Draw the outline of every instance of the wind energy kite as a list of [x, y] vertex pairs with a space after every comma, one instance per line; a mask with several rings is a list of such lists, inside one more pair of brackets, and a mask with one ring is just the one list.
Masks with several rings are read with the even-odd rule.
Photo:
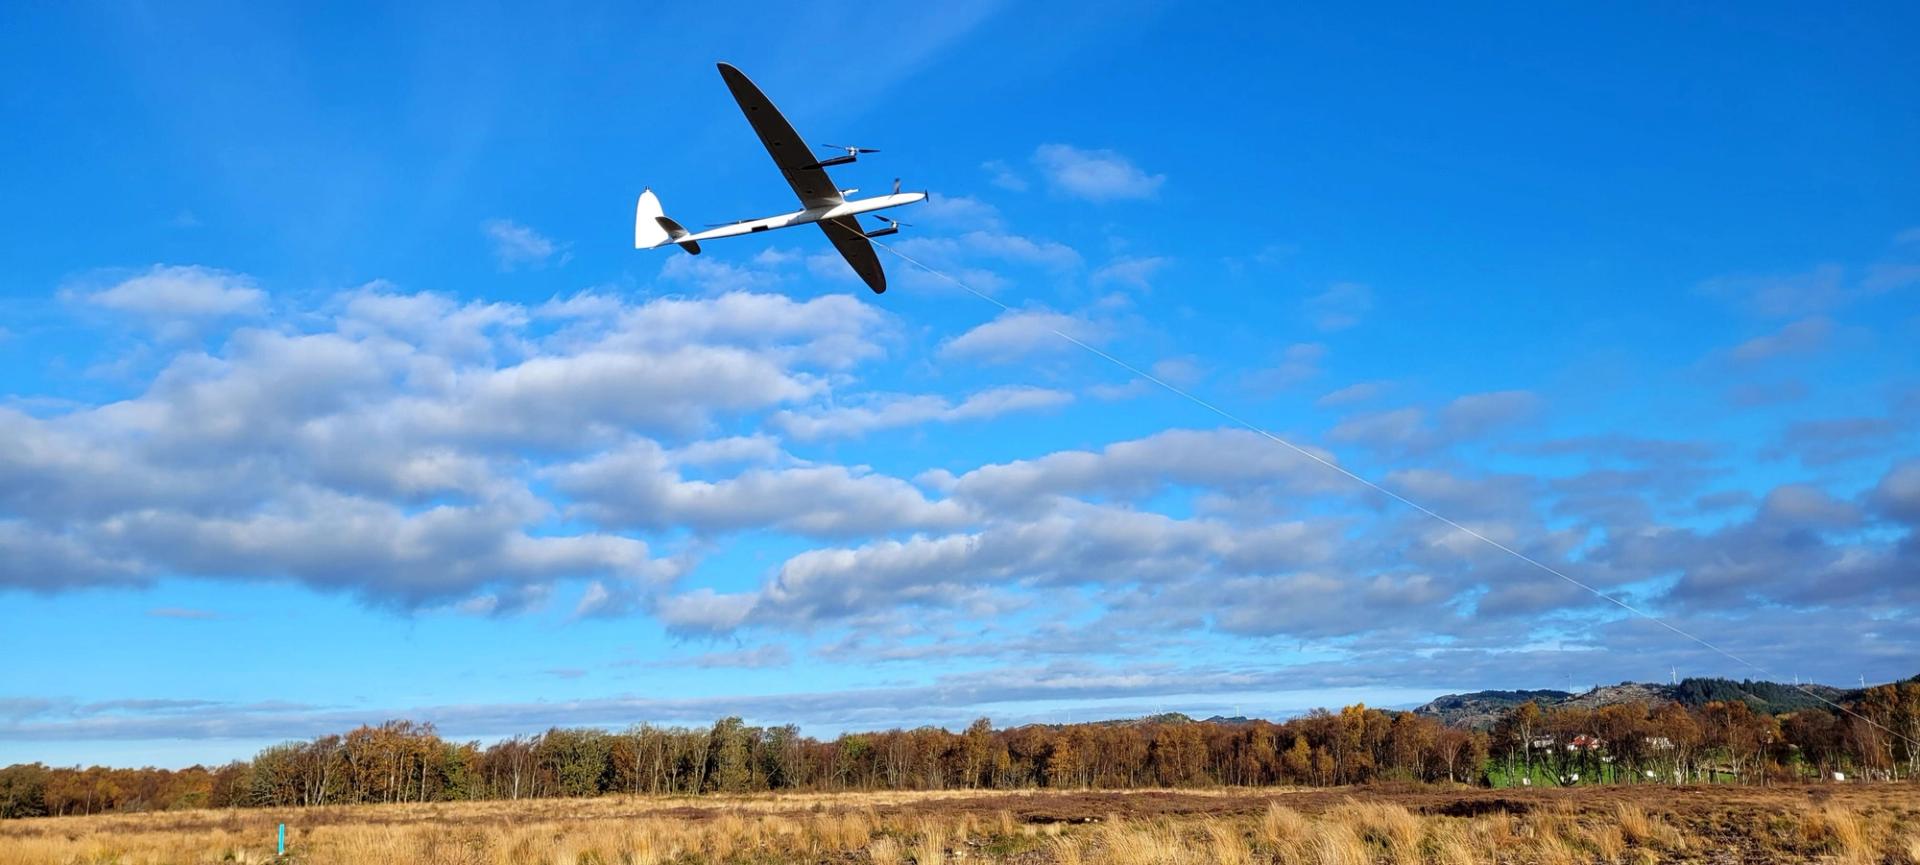
[[804, 207], [800, 210], [763, 218], [742, 220], [693, 234], [665, 214], [657, 196], [648, 188], [638, 199], [635, 224], [635, 248], [648, 249], [674, 244], [691, 254], [700, 254], [700, 242], [810, 223], [819, 224], [837, 251], [876, 294], [886, 291], [886, 277], [869, 239], [897, 233], [903, 224], [876, 214], [885, 227], [867, 231], [860, 223], [858, 215], [926, 200], [926, 192], [901, 193], [899, 179], [894, 181], [892, 194], [851, 200], [846, 197], [859, 190], [837, 188], [824, 168], [855, 162], [860, 154], [879, 152], [870, 148], [827, 144], [825, 148], [845, 153], [825, 159], [817, 157], [762, 91], [738, 69], [724, 62], [717, 67], [738, 104]]

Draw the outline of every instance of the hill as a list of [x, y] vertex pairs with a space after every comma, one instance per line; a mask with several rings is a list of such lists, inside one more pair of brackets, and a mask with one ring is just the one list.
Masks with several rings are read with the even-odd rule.
[[1712, 678], [1686, 678], [1675, 684], [1625, 683], [1597, 687], [1579, 694], [1555, 690], [1492, 690], [1442, 696], [1414, 710], [1418, 714], [1433, 716], [1450, 726], [1477, 729], [1488, 729], [1506, 711], [1531, 699], [1544, 708], [1592, 708], [1632, 702], [1655, 704], [1674, 701], [1693, 709], [1710, 702], [1744, 700], [1757, 712], [1776, 714], [1825, 705], [1824, 700], [1838, 702], [1855, 696], [1855, 691], [1817, 684], [1799, 685], [1761, 681]]
[[1507, 710], [1531, 700], [1543, 706], [1557, 705], [1574, 695], [1558, 690], [1489, 690], [1440, 697], [1415, 709], [1414, 713], [1436, 717], [1449, 726], [1477, 729], [1489, 728]]

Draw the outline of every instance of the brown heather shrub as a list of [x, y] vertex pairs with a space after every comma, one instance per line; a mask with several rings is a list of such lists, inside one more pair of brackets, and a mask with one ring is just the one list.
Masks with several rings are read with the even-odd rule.
[[1056, 865], [1082, 865], [1082, 850], [1080, 842], [1071, 838], [1056, 837], [1049, 841], [1047, 848], [1051, 858]]
[[1258, 823], [1257, 836], [1263, 852], [1274, 854], [1297, 845], [1310, 831], [1308, 820], [1298, 812], [1271, 801]]
[[828, 851], [859, 849], [867, 844], [871, 837], [872, 825], [865, 814], [848, 811], [816, 819], [813, 823], [813, 835], [818, 849]]
[[[1618, 791], [1557, 791], [1535, 795], [1524, 806], [1471, 818], [1415, 814], [1403, 802], [1434, 806], [1432, 790], [1372, 791], [1347, 799], [1219, 792], [1147, 795], [1029, 793], [1035, 813], [1055, 815], [1048, 823], [1021, 823], [1002, 794], [983, 795], [969, 808], [949, 793], [720, 797], [704, 800], [652, 797], [317, 808], [294, 812], [198, 811], [0, 821], [0, 865], [263, 865], [272, 861], [273, 821], [288, 818], [295, 855], [289, 865], [514, 865], [973, 865], [1450, 865], [1634, 865], [1675, 860], [1920, 865], [1920, 816], [1913, 786], [1864, 787], [1832, 790], [1820, 806], [1804, 806], [1806, 791], [1693, 790], [1678, 798], [1650, 789], [1640, 803], [1622, 804]], [[1078, 822], [1106, 810], [1105, 820]]]
[[1617, 824], [1603, 823], [1584, 827], [1581, 832], [1582, 845], [1592, 852], [1600, 861], [1609, 865], [1619, 865], [1626, 848], [1626, 844], [1623, 831]]
[[927, 818], [919, 821], [917, 833], [919, 837], [913, 848], [914, 865], [937, 865], [945, 860], [947, 837], [946, 826], [936, 818]]
[[1296, 861], [1313, 865], [1372, 865], [1372, 858], [1365, 842], [1351, 826], [1342, 822], [1322, 822], [1315, 824], [1312, 833], [1301, 846], [1300, 855]]
[[882, 837], [869, 844], [866, 851], [870, 862], [874, 865], [900, 865], [903, 857], [900, 845], [892, 838]]
[[1328, 814], [1325, 820], [1344, 824], [1352, 829], [1388, 863], [1416, 863], [1420, 861], [1419, 850], [1422, 828], [1420, 821], [1403, 806], [1389, 802], [1361, 802], [1350, 800]]
[[1549, 824], [1545, 826], [1537, 827], [1531, 845], [1538, 865], [1575, 865], [1581, 861], [1577, 853], [1556, 830], [1557, 826]]
[[1475, 855], [1471, 826], [1461, 820], [1443, 819], [1431, 820], [1427, 826], [1424, 847], [1428, 853], [1428, 859], [1436, 865], [1473, 865], [1480, 861]]
[[1817, 810], [1808, 810], [1802, 815], [1801, 824], [1804, 837], [1815, 847], [1833, 855], [1834, 861], [1843, 865], [1871, 865], [1875, 858], [1860, 816], [1846, 806], [1829, 804]]
[[1098, 844], [1094, 861], [1111, 865], [1159, 865], [1176, 860], [1177, 841], [1171, 841], [1152, 827], [1114, 818], [1103, 824], [1098, 833]]
[[1252, 852], [1239, 823], [1223, 820], [1206, 822], [1206, 856], [1208, 861], [1217, 865], [1249, 865], [1252, 860]]

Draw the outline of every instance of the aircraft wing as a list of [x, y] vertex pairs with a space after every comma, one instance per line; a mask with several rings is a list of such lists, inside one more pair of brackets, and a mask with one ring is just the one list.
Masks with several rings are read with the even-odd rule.
[[823, 220], [818, 223], [836, 249], [874, 293], [883, 293], [886, 289], [886, 278], [877, 254], [858, 222], [857, 216], [844, 216], [827, 220]]
[[[718, 63], [718, 69], [740, 107], [796, 194], [808, 209], [839, 204], [845, 200], [823, 168], [817, 166], [818, 158], [761, 90], [738, 69], [727, 63]], [[869, 245], [861, 239], [862, 247]]]

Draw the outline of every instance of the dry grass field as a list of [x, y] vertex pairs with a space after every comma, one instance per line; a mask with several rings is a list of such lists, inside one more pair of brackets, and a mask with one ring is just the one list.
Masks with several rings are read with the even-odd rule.
[[802, 794], [688, 798], [626, 797], [273, 810], [201, 811], [0, 821], [0, 865], [55, 863], [272, 863], [276, 822], [289, 824], [289, 862], [337, 865], [400, 863], [550, 863], [557, 865], [672, 863], [1057, 863], [1061, 865], [1199, 863], [1465, 863], [1818, 862], [1920, 865], [1920, 790], [1906, 785], [1762, 788], [1627, 787], [1516, 791], [1418, 788], [1102, 792]]

